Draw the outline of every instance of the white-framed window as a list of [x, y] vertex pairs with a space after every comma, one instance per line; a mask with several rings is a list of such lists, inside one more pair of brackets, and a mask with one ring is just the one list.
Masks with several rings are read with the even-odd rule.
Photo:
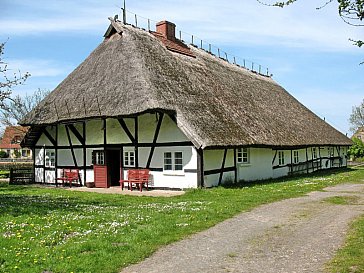
[[328, 147], [328, 155], [329, 157], [333, 157], [334, 155], [334, 148], [332, 147]]
[[293, 163], [299, 163], [299, 151], [293, 151]]
[[279, 165], [283, 165], [285, 164], [284, 155], [284, 151], [278, 151], [278, 161]]
[[105, 151], [101, 150], [96, 150], [94, 151], [93, 152], [93, 164], [98, 165], [105, 165]]
[[124, 151], [124, 166], [127, 167], [135, 167], [135, 152], [133, 151]]
[[249, 164], [250, 162], [250, 152], [248, 148], [241, 148], [237, 149], [237, 161], [238, 163]]
[[46, 150], [45, 155], [45, 167], [55, 167], [55, 152], [51, 150]]
[[164, 162], [163, 167], [164, 171], [182, 171], [183, 169], [183, 152], [177, 151], [179, 152], [164, 152]]
[[315, 147], [313, 148], [312, 149], [312, 156], [315, 160], [317, 157], [317, 151]]

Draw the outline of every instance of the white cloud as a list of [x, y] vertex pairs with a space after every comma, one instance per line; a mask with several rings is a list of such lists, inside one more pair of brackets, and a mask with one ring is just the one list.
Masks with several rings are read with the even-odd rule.
[[294, 94], [297, 99], [316, 114], [322, 118], [325, 118], [327, 122], [328, 122], [337, 129], [344, 133], [349, 133], [349, 127], [348, 120], [350, 115], [352, 111], [352, 106], [357, 105], [364, 99], [363, 94], [355, 91], [356, 90], [362, 90], [364, 87], [358, 89], [356, 88], [351, 89], [350, 87], [346, 90], [329, 90], [317, 88], [304, 89]]
[[[17, 73], [17, 71], [21, 71], [21, 73], [30, 72], [32, 77], [53, 77], [65, 75], [73, 68], [69, 65], [66, 65], [56, 61], [39, 59], [9, 59], [6, 61], [10, 64], [8, 72], [13, 73], [11, 72]], [[12, 68], [17, 68], [17, 70], [12, 70]]]
[[[356, 49], [348, 41], [348, 37], [360, 38], [360, 28], [351, 27], [342, 22], [337, 13], [337, 6], [335, 2], [321, 10], [316, 11], [317, 1], [313, 0], [300, 1], [289, 7], [282, 9], [263, 6], [254, 0], [248, 1], [230, 1], [226, 2], [214, 0], [206, 1], [179, 0], [153, 1], [144, 0], [135, 2], [127, 1], [127, 9], [135, 12], [139, 15], [157, 20], [167, 19], [175, 22], [183, 31], [194, 34], [219, 45], [231, 43], [249, 45], [268, 45], [288, 47], [308, 48], [312, 50], [347, 51]], [[16, 11], [0, 20], [0, 35], [28, 35], [55, 32], [80, 31], [98, 35], [105, 29], [108, 23], [107, 17], [120, 12], [121, 1], [110, 0], [106, 1], [87, 0], [82, 2], [67, 0], [54, 2], [50, 1], [15, 1], [16, 5], [30, 11], [19, 16]], [[134, 22], [134, 18], [132, 14], [128, 15], [129, 22]], [[142, 18], [139, 18], [141, 24]]]

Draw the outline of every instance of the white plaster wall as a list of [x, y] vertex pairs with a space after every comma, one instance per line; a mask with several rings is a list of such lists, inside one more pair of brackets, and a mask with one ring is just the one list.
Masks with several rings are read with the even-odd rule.
[[237, 163], [238, 177], [238, 181], [249, 181], [258, 180], [273, 178], [272, 160], [274, 156], [271, 149], [261, 148], [249, 148], [250, 152], [250, 163], [248, 164]]
[[[174, 152], [181, 151], [183, 154], [183, 171], [151, 171], [151, 177], [150, 186], [155, 187], [182, 188], [197, 188], [197, 151], [192, 147], [156, 147], [154, 153], [153, 159], [151, 163], [151, 168], [163, 168], [164, 152]], [[144, 148], [139, 148], [139, 164], [142, 168], [145, 166], [148, 158], [150, 148], [146, 148], [142, 147]], [[196, 170], [196, 172], [185, 172], [184, 169]], [[124, 147], [124, 151], [130, 150], [134, 149], [131, 147]], [[127, 172], [128, 171], [124, 170], [124, 177], [127, 177]]]
[[276, 178], [286, 176], [289, 174], [289, 169], [290, 171], [289, 167], [281, 167], [283, 168], [274, 169], [273, 172], [273, 178]]
[[103, 144], [104, 140], [104, 130], [102, 129], [103, 127], [103, 121], [101, 120], [88, 120], [86, 124], [86, 144], [90, 145], [91, 144]]
[[[72, 145], [81, 145], [81, 143], [70, 129], [69, 128], [69, 132], [72, 143]], [[82, 123], [75, 123], [73, 124], [74, 126], [81, 136], [83, 135], [83, 128]], [[68, 141], [67, 140], [67, 145], [69, 145]]]
[[[149, 147], [142, 147], [138, 148], [138, 155], [139, 165], [142, 169], [143, 168], [146, 166], [150, 151], [151, 148]], [[124, 147], [124, 151], [135, 151], [135, 148], [133, 147]], [[154, 150], [154, 154], [153, 157], [155, 158], [157, 156]], [[150, 166], [151, 167], [153, 167], [152, 163]], [[159, 165], [158, 167], [160, 167]]]
[[[143, 143], [150, 143], [153, 141], [154, 135], [158, 121], [155, 114], [145, 114], [141, 116], [140, 116], [138, 120], [138, 137], [139, 142]], [[168, 117], [165, 114], [163, 120], [164, 120]]]
[[[72, 156], [71, 149], [61, 149], [63, 150], [58, 150], [58, 165], [65, 166], [73, 166], [74, 164], [73, 158]], [[78, 148], [76, 149], [74, 149], [74, 151], [78, 167], [83, 165], [83, 150]]]
[[[197, 151], [192, 147], [157, 147], [154, 152], [154, 160], [151, 162], [156, 165], [150, 167], [162, 167], [163, 169], [164, 152], [177, 152], [179, 151], [183, 153], [183, 171], [171, 171], [156, 172], [152, 172], [154, 185], [156, 187], [184, 188], [197, 188]], [[184, 171], [185, 169], [196, 170], [196, 172], [192, 173]]]
[[[43, 133], [38, 140], [36, 144], [37, 146], [44, 145], [51, 146], [53, 145], [49, 140]], [[47, 126], [46, 129], [51, 136], [55, 139], [56, 131], [56, 127], [54, 126]]]
[[43, 173], [44, 169], [42, 168], [35, 168], [35, 182], [44, 182], [43, 175]]
[[[204, 186], [208, 188], [211, 187], [218, 186], [218, 183], [220, 174], [211, 174], [209, 175], [205, 175], [204, 178]], [[220, 167], [221, 169], [221, 166]]]
[[[204, 171], [212, 170], [216, 169], [220, 169], [222, 165], [224, 153], [223, 148], [218, 150], [205, 150], [203, 155], [204, 161]], [[204, 176], [204, 183], [205, 187], [210, 187], [217, 186], [219, 181], [220, 174], [211, 174]], [[225, 168], [232, 167], [234, 166], [234, 153], [233, 149], [228, 149], [226, 156], [225, 163]], [[222, 184], [234, 181], [234, 171], [230, 172], [227, 172], [223, 174], [222, 180]]]
[[35, 149], [35, 165], [43, 165], [44, 161], [44, 149]]
[[55, 183], [55, 170], [46, 170], [45, 173], [45, 179], [46, 183]]
[[[106, 120], [107, 128], [107, 143], [110, 144], [127, 143], [131, 143], [131, 141], [127, 135], [122, 128], [120, 124], [117, 119], [108, 119]], [[131, 131], [130, 126], [128, 126], [130, 131], [133, 136], [134, 134], [134, 129], [132, 130]], [[129, 120], [129, 124], [130, 123], [130, 119], [125, 120]]]
[[68, 139], [65, 127], [64, 125], [58, 125], [58, 145], [61, 146], [65, 146], [69, 145]]
[[168, 142], [185, 141], [189, 141], [189, 139], [179, 130], [177, 126], [174, 122], [168, 115], [164, 115], [163, 121], [160, 130], [158, 138], [158, 142]]
[[220, 169], [222, 164], [223, 158], [224, 150], [205, 150], [203, 154], [204, 164], [204, 170], [206, 171], [216, 169]]
[[90, 169], [86, 170], [86, 182], [94, 182], [94, 173], [93, 169]]
[[176, 175], [166, 174], [162, 172], [158, 172], [152, 171], [151, 174], [151, 180], [152, 178], [151, 184], [155, 187], [159, 187], [178, 188], [182, 189], [185, 188], [197, 188], [197, 173], [185, 173], [182, 175]]
[[52, 146], [52, 144], [47, 137], [43, 134], [42, 134], [38, 140], [36, 145], [38, 146], [43, 145]]

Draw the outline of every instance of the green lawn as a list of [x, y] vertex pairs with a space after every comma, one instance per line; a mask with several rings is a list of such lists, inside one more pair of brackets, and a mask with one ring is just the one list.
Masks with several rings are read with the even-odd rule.
[[259, 205], [291, 197], [297, 197], [314, 190], [344, 182], [363, 183], [364, 169], [351, 169], [344, 171], [328, 172], [300, 177], [255, 183], [239, 187], [190, 190], [185, 195], [172, 198], [140, 197], [64, 191], [63, 189], [0, 185], [0, 272], [15, 272], [40, 273], [46, 270], [56, 273], [61, 272], [117, 272], [126, 265], [142, 260], [161, 246], [180, 239], [188, 235], [207, 228], [242, 211], [249, 210]]

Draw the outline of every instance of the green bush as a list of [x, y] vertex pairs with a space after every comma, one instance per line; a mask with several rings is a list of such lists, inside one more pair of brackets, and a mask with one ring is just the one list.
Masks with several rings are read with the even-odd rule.
[[352, 139], [353, 143], [353, 144], [348, 151], [348, 155], [353, 158], [356, 159], [356, 158], [360, 158], [364, 157], [364, 143], [359, 139], [355, 137]]
[[10, 172], [9, 170], [0, 170], [0, 179], [3, 178], [9, 178]]
[[10, 170], [11, 168], [15, 169], [32, 168], [33, 164], [33, 162], [20, 162], [22, 163], [16, 162], [7, 162], [5, 163], [1, 163], [0, 166], [0, 170]]
[[2, 151], [0, 151], [0, 158], [7, 158], [10, 156], [6, 153], [8, 152]]

